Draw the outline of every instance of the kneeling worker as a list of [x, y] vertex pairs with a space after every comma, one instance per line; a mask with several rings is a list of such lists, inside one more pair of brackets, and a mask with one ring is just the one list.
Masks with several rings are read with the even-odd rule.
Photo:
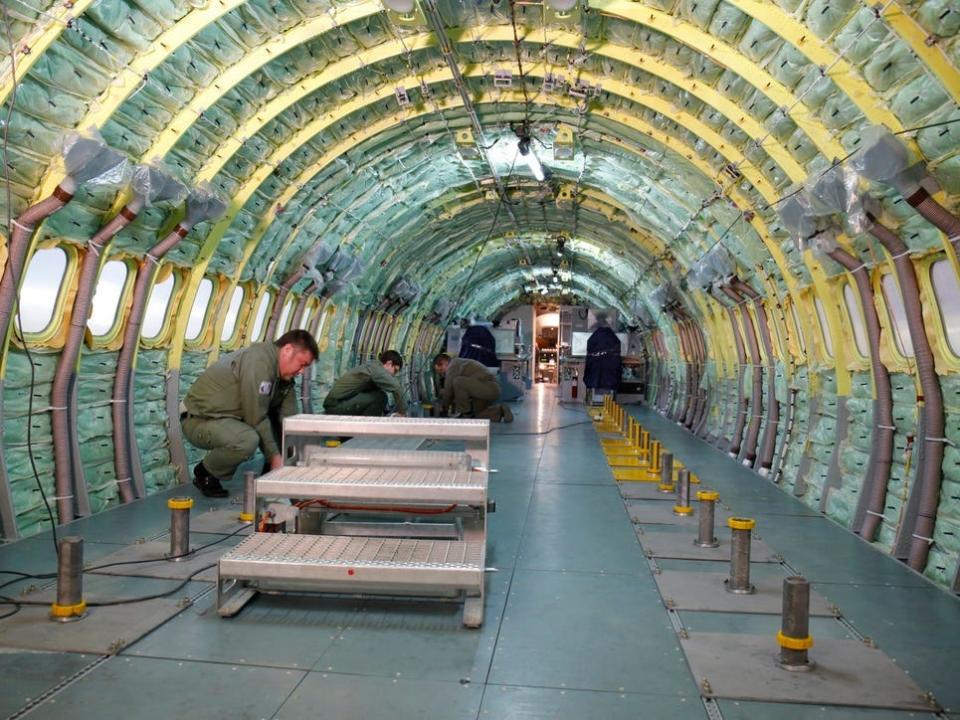
[[284, 462], [278, 445], [281, 437], [282, 419], [298, 412], [294, 378], [318, 358], [319, 350], [314, 339], [306, 330], [291, 330], [272, 343], [257, 343], [221, 358], [202, 373], [191, 386], [181, 406], [181, 425], [184, 436], [195, 446], [209, 451], [194, 469], [194, 485], [207, 497], [227, 497], [228, 491], [221, 486], [221, 480], [231, 479], [237, 467], [251, 457], [260, 447], [270, 470], [282, 467]]
[[468, 417], [491, 420], [493, 422], [512, 422], [514, 416], [506, 404], [493, 404], [500, 398], [500, 385], [497, 376], [491, 373], [488, 368], [476, 360], [460, 357], [451, 359], [446, 353], [440, 353], [434, 358], [433, 365], [436, 372], [445, 379], [439, 397], [441, 408], [447, 410], [451, 417]]
[[387, 400], [387, 393], [392, 394], [398, 415], [405, 415], [407, 411], [403, 390], [399, 380], [394, 376], [403, 368], [403, 358], [396, 350], [385, 350], [378, 357], [379, 362], [372, 362], [347, 372], [335, 381], [323, 404], [325, 413], [335, 415], [379, 416], [385, 415]]

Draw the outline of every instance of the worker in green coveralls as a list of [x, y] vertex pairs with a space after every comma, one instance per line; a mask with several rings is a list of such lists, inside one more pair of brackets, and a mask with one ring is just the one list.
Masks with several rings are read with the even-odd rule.
[[229, 494], [220, 481], [231, 479], [237, 467], [252, 457], [259, 447], [266, 460], [265, 469], [277, 469], [284, 463], [279, 446], [282, 428], [282, 419], [297, 412], [295, 377], [317, 359], [319, 352], [315, 339], [306, 330], [291, 330], [272, 343], [257, 343], [223, 357], [204, 371], [191, 386], [181, 406], [181, 425], [184, 436], [195, 446], [209, 451], [194, 469], [194, 485], [207, 497], [225, 497]]
[[336, 380], [323, 403], [325, 413], [335, 415], [383, 416], [386, 411], [388, 393], [393, 397], [397, 414], [406, 416], [407, 408], [402, 386], [395, 376], [403, 368], [403, 358], [396, 350], [385, 350], [378, 355], [378, 360], [348, 371]]

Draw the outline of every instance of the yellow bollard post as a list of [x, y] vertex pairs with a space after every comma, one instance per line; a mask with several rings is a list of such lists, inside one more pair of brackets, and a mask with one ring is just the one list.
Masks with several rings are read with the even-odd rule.
[[661, 441], [653, 440], [650, 445], [648, 465], [648, 480], [652, 482], [658, 481], [662, 470], [661, 459]]

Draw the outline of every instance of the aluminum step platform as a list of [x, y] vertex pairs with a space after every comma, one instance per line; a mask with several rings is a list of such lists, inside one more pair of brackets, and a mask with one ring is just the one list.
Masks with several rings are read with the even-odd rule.
[[218, 569], [218, 613], [225, 618], [234, 615], [260, 590], [453, 597], [458, 594], [464, 595], [464, 625], [475, 628], [482, 624], [486, 543], [473, 541], [421, 540], [391, 538], [323, 536], [267, 533], [255, 533], [220, 558]]
[[317, 499], [366, 503], [391, 503], [442, 505], [458, 504], [485, 507], [487, 499], [487, 472], [438, 468], [314, 465], [305, 467], [285, 467], [274, 470], [256, 479], [257, 498], [282, 498]]
[[306, 465], [311, 466], [323, 465], [342, 466], [408, 467], [459, 469], [468, 470], [471, 464], [470, 454], [463, 452], [414, 450], [396, 450], [379, 447], [367, 449], [356, 448], [349, 443], [345, 446], [333, 448], [311, 447], [306, 451]]

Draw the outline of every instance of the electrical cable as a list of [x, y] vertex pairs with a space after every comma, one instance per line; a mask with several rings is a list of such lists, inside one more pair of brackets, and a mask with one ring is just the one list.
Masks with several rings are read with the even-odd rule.
[[[52, 538], [57, 556], [59, 557], [59, 548], [56, 521], [38, 472], [33, 450], [32, 423], [34, 394], [36, 386], [36, 374], [32, 356], [27, 343], [23, 336], [20, 296], [20, 278], [15, 278], [14, 300], [17, 310], [14, 322], [14, 333], [23, 347], [30, 369], [30, 377], [26, 437], [27, 452], [32, 472], [50, 521]], [[9, 7], [5, 3], [3, 7], [4, 19], [4, 27], [10, 55], [11, 75], [11, 91], [9, 99], [9, 109], [4, 123], [2, 145], [2, 162], [4, 170], [4, 180], [7, 212], [6, 225], [8, 236], [12, 233], [13, 223], [12, 196], [10, 173], [8, 141], [9, 130], [17, 98], [18, 82], [16, 71], [15, 44], [13, 39]]]
[[554, 427], [548, 429], [543, 431], [535, 432], [514, 432], [496, 433], [496, 437], [503, 436], [534, 436], [545, 435], [555, 431], [583, 425], [593, 424], [593, 420], [586, 420]]

